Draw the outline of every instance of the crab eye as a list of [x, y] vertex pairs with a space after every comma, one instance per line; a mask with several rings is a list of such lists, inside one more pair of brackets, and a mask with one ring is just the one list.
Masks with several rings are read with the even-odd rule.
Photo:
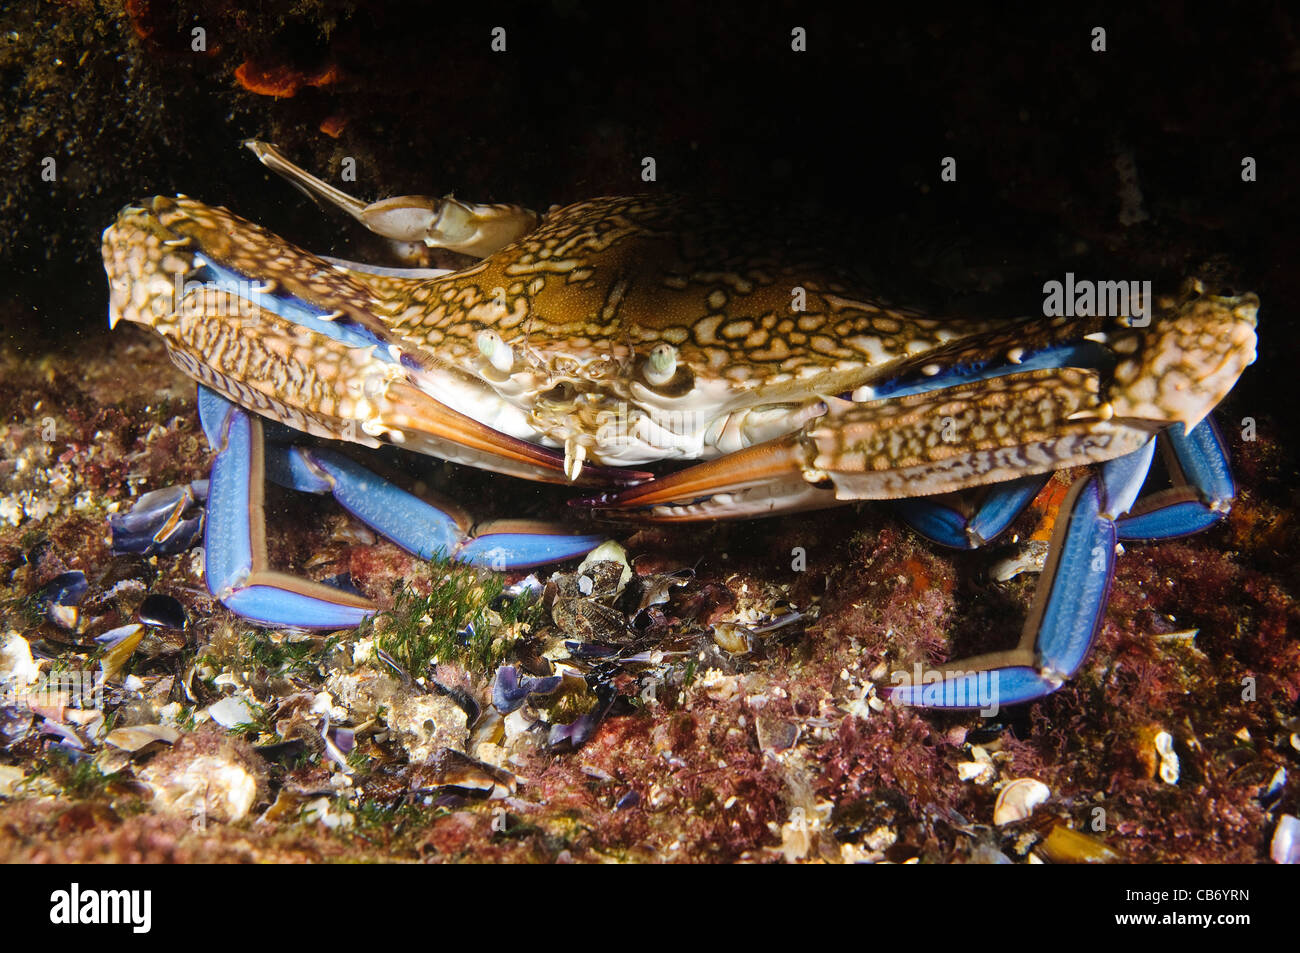
[[508, 373], [512, 370], [514, 362], [513, 349], [501, 339], [500, 335], [495, 330], [486, 329], [478, 333], [477, 342], [479, 350], [495, 369], [503, 373]]
[[677, 370], [677, 353], [675, 348], [668, 344], [662, 343], [657, 345], [652, 349], [646, 362], [644, 372], [646, 380], [654, 386], [663, 386], [669, 383], [675, 375]]
[[659, 343], [638, 364], [636, 373], [641, 383], [646, 384], [661, 396], [673, 398], [681, 397], [691, 392], [695, 385], [695, 377], [689, 365], [680, 360], [678, 349], [669, 343]]

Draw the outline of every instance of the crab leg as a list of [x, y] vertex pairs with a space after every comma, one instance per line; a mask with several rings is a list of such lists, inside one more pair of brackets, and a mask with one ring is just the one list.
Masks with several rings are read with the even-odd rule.
[[1037, 495], [1050, 478], [1051, 474], [1038, 474], [994, 486], [984, 493], [972, 516], [959, 506], [923, 499], [899, 501], [895, 506], [899, 516], [921, 535], [941, 545], [961, 549], [979, 548], [999, 536]]
[[1008, 651], [985, 654], [929, 670], [896, 673], [888, 697], [897, 705], [966, 709], [975, 708], [992, 715], [1002, 705], [1021, 703], [1051, 693], [1073, 674], [1085, 658], [1096, 635], [1109, 592], [1115, 561], [1116, 528], [1105, 499], [1106, 478], [1091, 474], [1073, 485], [1062, 507], [1069, 518], [1056, 520], [1048, 559], [1018, 646]]
[[1175, 486], [1142, 499], [1118, 525], [1120, 540], [1159, 540], [1193, 534], [1211, 526], [1226, 515], [1235, 496], [1235, 485], [1231, 475], [1227, 453], [1213, 418], [1207, 418], [1186, 434], [1181, 423], [1170, 427], [1165, 434], [1166, 461]]
[[244, 144], [268, 168], [280, 175], [308, 195], [341, 209], [372, 232], [397, 241], [418, 242], [481, 258], [488, 256], [521, 238], [537, 226], [539, 219], [536, 213], [522, 206], [503, 204], [469, 204], [451, 197], [400, 196], [382, 200], [368, 205], [337, 189], [288, 160], [274, 145], [249, 139]]
[[267, 477], [276, 483], [305, 492], [330, 493], [349, 512], [382, 535], [413, 554], [425, 559], [446, 558], [501, 570], [531, 567], [584, 555], [605, 540], [604, 535], [575, 535], [556, 525], [539, 522], [499, 520], [484, 524], [472, 533], [470, 520], [452, 502], [440, 500], [436, 506], [399, 488], [341, 454], [330, 450], [268, 446], [266, 450]]
[[269, 625], [292, 625], [313, 628], [343, 628], [357, 625], [375, 611], [375, 606], [368, 600], [325, 585], [267, 569], [263, 496], [264, 459], [261, 421], [231, 404], [222, 417], [217, 442], [218, 451], [209, 478], [209, 502], [204, 541], [206, 582], [212, 595], [240, 616]]
[[549, 525], [510, 521], [491, 522], [471, 536], [466, 518], [454, 508], [440, 509], [388, 483], [341, 455], [331, 451], [265, 446], [261, 420], [203, 387], [200, 391], [200, 415], [211, 442], [219, 449], [209, 481], [209, 506], [205, 537], [205, 571], [210, 592], [234, 612], [264, 624], [337, 629], [356, 625], [376, 610], [371, 601], [329, 586], [270, 570], [265, 551], [264, 476], [293, 488], [318, 493], [331, 492], [345, 508], [402, 547], [427, 559], [439, 555], [472, 564], [504, 569], [556, 561], [583, 554], [598, 545], [605, 537], [566, 534]]
[[[1176, 483], [1174, 489], [1157, 492], [1135, 503], [1149, 473], [1155, 440], [1135, 452], [1105, 463], [1098, 473], [1074, 483], [1063, 506], [1070, 518], [1056, 521], [1048, 560], [1017, 648], [966, 659], [923, 674], [919, 680], [902, 672], [889, 694], [894, 703], [927, 707], [996, 709], [1001, 705], [1021, 703], [1049, 694], [1071, 677], [1086, 658], [1100, 625], [1112, 580], [1118, 539], [1163, 539], [1197, 532], [1226, 515], [1234, 491], [1225, 451], [1214, 424], [1207, 418], [1184, 436], [1181, 423], [1167, 429], [1164, 441], [1172, 456], [1171, 473]], [[1132, 509], [1138, 516], [1120, 518]]]

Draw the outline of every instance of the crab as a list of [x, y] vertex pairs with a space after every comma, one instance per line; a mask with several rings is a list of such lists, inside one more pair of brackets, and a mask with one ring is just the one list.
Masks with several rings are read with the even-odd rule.
[[[103, 236], [112, 326], [124, 319], [159, 333], [176, 365], [200, 384], [199, 416], [215, 455], [202, 525], [207, 586], [233, 612], [263, 624], [340, 628], [357, 624], [377, 608], [360, 594], [270, 570], [264, 540], [263, 479], [334, 497], [360, 519], [413, 553], [511, 569], [581, 556], [603, 538], [556, 525], [507, 521], [477, 526], [453, 503], [407, 494], [334, 449], [303, 445], [302, 434], [371, 447], [385, 444], [523, 478], [590, 488], [575, 504], [608, 515], [655, 522], [754, 517], [866, 500], [896, 500], [901, 517], [927, 538], [956, 549], [982, 546], [1002, 534], [1057, 469], [1089, 467], [1068, 493], [1020, 641], [1013, 649], [939, 667], [890, 689], [896, 703], [961, 708], [1028, 701], [1054, 691], [1080, 667], [1100, 626], [1121, 541], [1166, 539], [1201, 531], [1226, 516], [1235, 493], [1223, 440], [1209, 416], [1255, 357], [1257, 297], [1213, 293], [1192, 278], [1176, 296], [1134, 301], [1110, 314], [996, 319], [932, 315], [878, 301], [852, 274], [825, 267], [815, 252], [772, 241], [724, 207], [654, 195], [597, 198], [538, 214], [522, 207], [404, 196], [367, 205], [302, 170], [267, 143], [249, 142], [262, 163], [384, 237], [468, 255], [473, 262], [457, 269], [388, 269], [312, 255], [226, 210], [183, 197], [156, 197], [124, 209]], [[155, 497], [133, 517], [127, 548], [162, 548], [184, 525], [183, 512], [204, 486]], [[1142, 496], [1157, 444], [1164, 445], [1172, 487]], [[676, 460], [699, 461], [662, 477], [631, 468]]]

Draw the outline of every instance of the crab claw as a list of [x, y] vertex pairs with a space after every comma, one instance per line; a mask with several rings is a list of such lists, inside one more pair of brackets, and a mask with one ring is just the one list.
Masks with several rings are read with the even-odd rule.
[[[1092, 370], [1064, 367], [1040, 369], [962, 384], [939, 391], [861, 403], [837, 402], [828, 405], [828, 413], [806, 424], [800, 431], [617, 493], [594, 505], [605, 511], [632, 511], [657, 521], [704, 519], [819, 507], [850, 500], [895, 500], [940, 494], [1017, 479], [1032, 474], [1103, 461], [1133, 451], [1148, 441], [1157, 427], [1146, 421], [1120, 420], [1105, 412], [1100, 396], [1100, 374]], [[1033, 414], [1015, 412], [1018, 407], [1033, 407]]]
[[[604, 512], [631, 514], [658, 521], [698, 520], [818, 507], [849, 500], [904, 500], [993, 485], [1070, 467], [1104, 463], [1134, 453], [1156, 433], [1176, 424], [1191, 434], [1255, 358], [1257, 298], [1252, 293], [1232, 298], [1208, 294], [1199, 283], [1189, 282], [1180, 299], [1161, 299], [1161, 317], [1149, 328], [1119, 323], [1084, 337], [1088, 348], [1039, 341], [1037, 354], [994, 366], [971, 362], [966, 350], [953, 351], [940, 360], [932, 353], [895, 369], [893, 377], [875, 382], [866, 392], [895, 394], [862, 402], [825, 399], [826, 412], [793, 433], [589, 503]], [[907, 382], [918, 375], [946, 385], [915, 390]], [[1009, 511], [1018, 503], [1014, 492], [1007, 500]]]
[[155, 197], [143, 206], [126, 210], [104, 234], [104, 261], [110, 280], [110, 324], [125, 319], [151, 328], [162, 335], [174, 362], [192, 377], [239, 404], [312, 435], [377, 447], [385, 441], [454, 462], [544, 482], [627, 485], [649, 475], [600, 467], [566, 468], [566, 455], [504, 433], [430, 395], [439, 373], [450, 373], [399, 336], [378, 315], [385, 306], [353, 271], [332, 265], [219, 208], [182, 198]]
[[836, 497], [831, 489], [810, 483], [803, 475], [802, 450], [797, 437], [793, 436], [751, 447], [617, 492], [570, 501], [570, 505], [593, 508], [605, 515], [646, 518], [659, 522], [676, 522], [766, 515], [835, 505]]

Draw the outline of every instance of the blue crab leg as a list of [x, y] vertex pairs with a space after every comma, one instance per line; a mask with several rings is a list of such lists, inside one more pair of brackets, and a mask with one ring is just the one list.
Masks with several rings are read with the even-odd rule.
[[[230, 404], [221, 420], [217, 443], [218, 451], [209, 479], [209, 504], [205, 532], [205, 575], [210, 593], [235, 613], [263, 624], [299, 626], [309, 628], [343, 628], [357, 625], [376, 610], [370, 601], [335, 588], [267, 569], [263, 491], [264, 464], [261, 420]], [[205, 418], [205, 430], [213, 420]]]
[[1165, 432], [1166, 457], [1174, 487], [1143, 498], [1118, 525], [1120, 540], [1160, 540], [1189, 535], [1206, 529], [1226, 516], [1235, 497], [1235, 484], [1231, 475], [1228, 456], [1217, 427], [1209, 416], [1187, 434], [1180, 422]]
[[1070, 518], [1056, 522], [1049, 559], [1017, 649], [972, 658], [941, 669], [932, 677], [891, 688], [890, 698], [900, 704], [956, 708], [990, 708], [1027, 701], [1049, 694], [1071, 677], [1085, 659], [1101, 623], [1113, 574], [1117, 542], [1121, 539], [1165, 539], [1197, 532], [1225, 517], [1235, 492], [1225, 448], [1212, 420], [1207, 418], [1185, 435], [1181, 422], [1165, 430], [1162, 441], [1169, 452], [1169, 466], [1175, 487], [1138, 499], [1153, 460], [1155, 440], [1134, 452], [1104, 464], [1098, 473], [1074, 484], [1064, 504]]
[[575, 535], [551, 524], [519, 520], [489, 522], [472, 531], [469, 519], [452, 502], [440, 500], [436, 506], [397, 487], [342, 454], [329, 450], [271, 446], [266, 447], [267, 476], [275, 482], [304, 492], [331, 493], [343, 507], [367, 525], [411, 553], [425, 559], [448, 558], [465, 563], [504, 570], [530, 567], [582, 556], [606, 540], [604, 535]]
[[574, 535], [550, 524], [507, 520], [488, 523], [471, 533], [469, 521], [455, 505], [436, 506], [394, 486], [341, 454], [329, 450], [265, 445], [261, 420], [204, 388], [200, 394], [200, 415], [218, 453], [210, 480], [206, 549], [206, 572], [210, 591], [234, 612], [267, 624], [335, 628], [356, 625], [376, 608], [367, 600], [334, 588], [267, 569], [264, 530], [263, 477], [304, 492], [331, 493], [348, 510], [381, 534], [423, 559], [442, 557], [499, 570], [519, 568], [563, 560], [585, 554], [605, 539], [599, 535]]
[[1057, 518], [1048, 559], [1018, 646], [1011, 650], [969, 658], [907, 680], [887, 691], [895, 704], [994, 711], [1000, 706], [1033, 700], [1054, 691], [1076, 671], [1086, 657], [1099, 628], [1113, 576], [1117, 541], [1114, 509], [1129, 505], [1145, 481], [1154, 440], [1143, 448], [1103, 465], [1100, 472], [1075, 482], [1062, 505], [1069, 518]]
[[1051, 473], [1028, 476], [991, 487], [979, 502], [973, 515], [969, 515], [956, 505], [925, 499], [901, 500], [895, 506], [899, 516], [921, 535], [940, 545], [961, 549], [973, 549], [984, 545], [999, 536], [1037, 495], [1051, 477]]

